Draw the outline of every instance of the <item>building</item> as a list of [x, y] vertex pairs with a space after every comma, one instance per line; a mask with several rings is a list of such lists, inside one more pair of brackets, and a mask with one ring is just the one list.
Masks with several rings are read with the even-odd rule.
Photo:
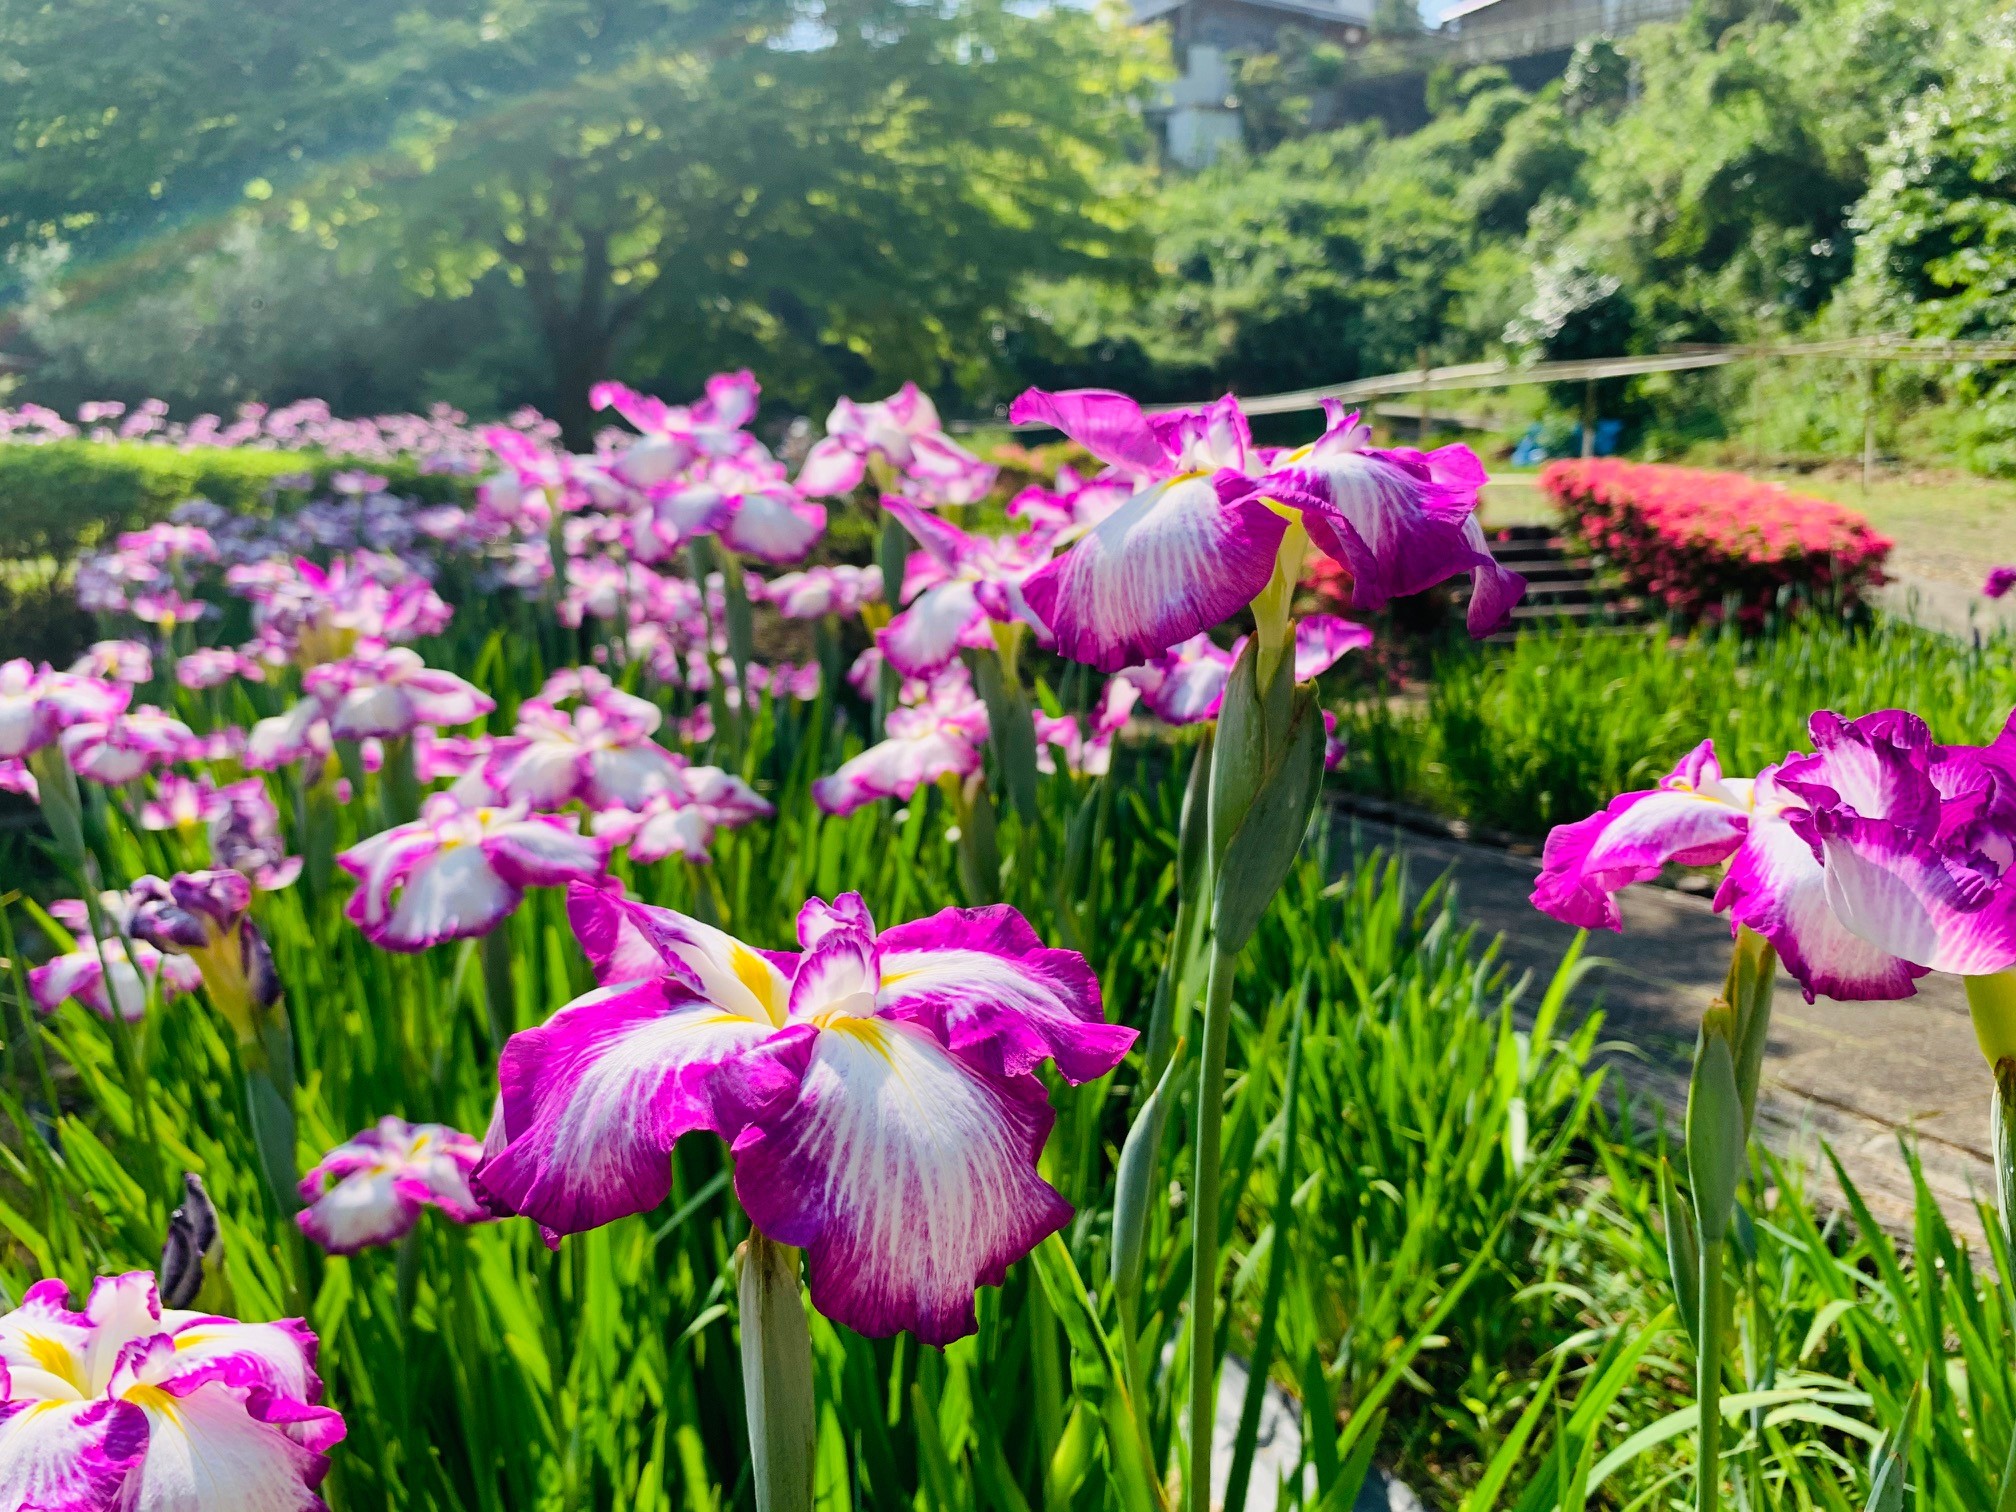
[[1557, 72], [1578, 43], [1593, 36], [1619, 37], [1644, 24], [1678, 19], [1687, 15], [1690, 0], [1468, 0], [1443, 14], [1440, 32], [1447, 55], [1461, 65], [1511, 63], [1523, 60], [1554, 60]]
[[[1367, 75], [1354, 80], [1324, 114], [1331, 120], [1382, 117], [1392, 129], [1407, 130], [1427, 119], [1421, 85], [1430, 68], [1446, 61], [1461, 67], [1500, 63], [1525, 87], [1534, 87], [1561, 72], [1577, 43], [1594, 36], [1619, 37], [1646, 23], [1679, 19], [1687, 13], [1690, 0], [1463, 0], [1434, 27], [1396, 48], [1389, 44]], [[1154, 114], [1168, 159], [1187, 168], [1202, 167], [1243, 138], [1232, 68], [1235, 54], [1272, 51], [1283, 28], [1293, 26], [1356, 52], [1372, 41], [1371, 0], [1133, 0], [1134, 21], [1168, 27], [1179, 76], [1167, 89]]]
[[1166, 91], [1157, 113], [1165, 151], [1172, 161], [1191, 168], [1204, 166], [1242, 137], [1233, 85], [1232, 60], [1234, 54], [1271, 51], [1282, 28], [1291, 25], [1351, 49], [1363, 46], [1370, 36], [1369, 0], [1134, 0], [1134, 21], [1167, 25], [1179, 76]]

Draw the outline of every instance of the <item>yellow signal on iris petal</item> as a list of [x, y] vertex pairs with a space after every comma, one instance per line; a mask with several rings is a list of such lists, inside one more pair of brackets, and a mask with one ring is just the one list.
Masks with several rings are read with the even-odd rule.
[[83, 1376], [82, 1366], [75, 1353], [60, 1341], [43, 1336], [30, 1334], [23, 1336], [23, 1344], [38, 1369], [63, 1381], [82, 1395], [88, 1395], [88, 1388]]
[[737, 979], [755, 998], [773, 1023], [781, 1023], [786, 1004], [780, 1000], [778, 976], [769, 963], [739, 942], [730, 947], [730, 968]]
[[123, 1394], [124, 1400], [149, 1412], [174, 1420], [179, 1417], [179, 1404], [174, 1396], [156, 1385], [137, 1384], [128, 1388]]

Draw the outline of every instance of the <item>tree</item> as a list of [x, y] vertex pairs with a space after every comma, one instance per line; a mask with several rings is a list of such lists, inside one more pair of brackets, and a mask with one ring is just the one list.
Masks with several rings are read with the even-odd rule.
[[385, 159], [340, 171], [296, 197], [296, 214], [332, 242], [359, 234], [396, 243], [414, 286], [432, 295], [461, 296], [494, 271], [522, 290], [551, 369], [550, 407], [577, 445], [593, 426], [585, 395], [639, 337], [677, 356], [678, 381], [691, 386], [697, 351], [743, 361], [760, 351], [801, 399], [909, 376], [985, 388], [984, 332], [1024, 277], [1096, 270], [1128, 252], [1125, 223], [1098, 183], [1106, 161], [1134, 127], [1124, 90], [1130, 47], [1093, 16], [1062, 10], [1032, 14], [1007, 0], [924, 6], [905, 0], [832, 0], [788, 27], [754, 14], [674, 46], [642, 45], [618, 65], [578, 73], [515, 100], [500, 117], [415, 116]]
[[64, 296], [101, 309], [185, 282], [190, 264], [246, 218], [303, 236], [352, 264], [391, 268], [414, 296], [439, 301], [503, 287], [536, 338], [546, 372], [524, 394], [559, 414], [577, 444], [589, 434], [588, 386], [617, 370], [690, 388], [703, 362], [771, 361], [797, 403], [828, 403], [836, 390], [913, 376], [979, 392], [1000, 382], [989, 338], [1022, 278], [1124, 266], [1132, 251], [1125, 199], [1111, 196], [1103, 175], [1140, 135], [1133, 95], [1147, 82], [1147, 46], [1107, 16], [1003, 0], [346, 0], [339, 7], [284, 0], [248, 9], [237, 0], [0, 1], [0, 104], [11, 133], [0, 163], [0, 249], [65, 244]]

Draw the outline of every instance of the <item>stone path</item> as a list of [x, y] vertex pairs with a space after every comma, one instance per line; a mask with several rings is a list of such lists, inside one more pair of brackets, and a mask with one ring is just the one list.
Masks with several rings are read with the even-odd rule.
[[[1781, 971], [1768, 1046], [1757, 1126], [1773, 1149], [1805, 1158], [1822, 1201], [1838, 1193], [1818, 1149], [1826, 1140], [1880, 1222], [1908, 1232], [1912, 1206], [1911, 1183], [1897, 1144], [1900, 1133], [1914, 1135], [1929, 1185], [1957, 1230], [1977, 1240], [1981, 1232], [1971, 1196], [1992, 1191], [1987, 1134], [1991, 1089], [1957, 979], [1934, 975], [1922, 980], [1914, 1000], [1871, 1004], [1809, 1003]], [[1592, 936], [1587, 949], [1604, 960], [1578, 987], [1578, 1004], [1603, 1008], [1614, 1073], [1667, 1105], [1678, 1130], [1698, 1014], [1726, 977], [1730, 933], [1703, 897], [1642, 884], [1621, 895], [1625, 932]], [[1464, 920], [1503, 937], [1503, 957], [1516, 969], [1531, 968], [1539, 986], [1550, 977], [1576, 933], [1533, 910], [1528, 900], [1538, 859], [1343, 813], [1338, 824], [1348, 847], [1397, 849], [1406, 859], [1416, 888], [1449, 870]]]

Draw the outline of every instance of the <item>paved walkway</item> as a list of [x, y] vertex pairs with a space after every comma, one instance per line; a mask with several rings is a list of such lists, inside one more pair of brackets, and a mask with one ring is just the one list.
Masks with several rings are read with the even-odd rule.
[[[1781, 971], [1768, 1046], [1757, 1127], [1772, 1148], [1804, 1157], [1813, 1169], [1816, 1195], [1838, 1195], [1819, 1155], [1819, 1140], [1828, 1142], [1880, 1222], [1908, 1231], [1912, 1205], [1911, 1184], [1897, 1144], [1900, 1133], [1914, 1134], [1929, 1183], [1956, 1229], [1978, 1239], [1980, 1228], [1970, 1197], [1992, 1192], [1987, 1131], [1992, 1084], [1975, 1043], [1962, 990], [1953, 977], [1928, 976], [1913, 1000], [1872, 1004], [1809, 1003]], [[1724, 981], [1729, 957], [1729, 929], [1702, 897], [1644, 884], [1622, 894], [1625, 932], [1592, 936], [1588, 949], [1604, 962], [1585, 978], [1577, 994], [1581, 1007], [1602, 1006], [1617, 1075], [1669, 1106], [1677, 1131], [1699, 1012]], [[1360, 848], [1396, 848], [1408, 860], [1416, 887], [1450, 870], [1463, 919], [1504, 937], [1503, 956], [1516, 969], [1531, 968], [1541, 984], [1552, 974], [1575, 933], [1534, 910], [1528, 901], [1538, 859], [1341, 814], [1341, 832]]]

